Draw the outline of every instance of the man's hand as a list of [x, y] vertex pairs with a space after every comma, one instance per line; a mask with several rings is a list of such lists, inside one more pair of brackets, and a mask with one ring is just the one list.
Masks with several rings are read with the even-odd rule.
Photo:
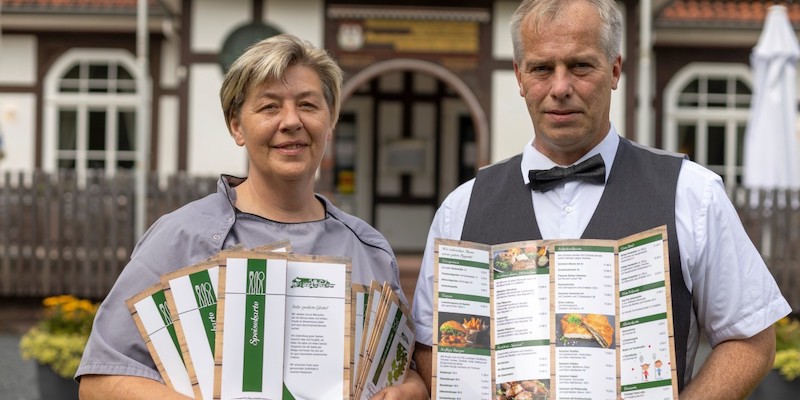
[[723, 400], [738, 399], [743, 399], [751, 392], [769, 371], [773, 365], [775, 350], [775, 329], [771, 326], [750, 338], [739, 340], [730, 340], [719, 344], [715, 347], [697, 375], [680, 395], [681, 399]]
[[432, 347], [417, 342], [415, 346], [415, 350], [413, 355], [413, 359], [416, 365], [417, 372], [424, 383], [429, 394], [432, 393], [431, 387], [432, 373]]

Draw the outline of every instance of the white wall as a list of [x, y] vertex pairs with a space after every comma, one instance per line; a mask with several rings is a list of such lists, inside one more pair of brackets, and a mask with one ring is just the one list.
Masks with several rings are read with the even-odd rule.
[[226, 37], [236, 28], [250, 21], [250, 0], [228, 0], [224, 1], [214, 0], [195, 0], [192, 9], [192, 20], [191, 33], [192, 37], [191, 50], [195, 52], [218, 52]]
[[[33, 169], [35, 158], [35, 137], [36, 121], [34, 120], [36, 95], [28, 93], [8, 93], [0, 95], [0, 134], [3, 138], [3, 149], [6, 157], [0, 161], [0, 170], [16, 171]], [[35, 37], [31, 35], [13, 35], [3, 34], [0, 43], [0, 85], [28, 87], [36, 84], [36, 58], [37, 42]]]
[[160, 85], [165, 88], [177, 88], [182, 77], [180, 72], [181, 68], [179, 65], [179, 55], [180, 51], [179, 44], [179, 39], [175, 38], [171, 39], [169, 38], [162, 43], [160, 56], [161, 58], [160, 72], [161, 80]]
[[35, 37], [30, 35], [13, 35], [3, 34], [0, 40], [0, 84], [4, 85], [19, 86], [27, 86], [34, 85], [36, 81], [35, 74], [37, 70], [36, 56], [37, 42]]
[[216, 64], [207, 64], [193, 66], [190, 74], [189, 91], [191, 95], [188, 119], [189, 126], [187, 172], [191, 174], [212, 176], [222, 173], [245, 176], [247, 164], [245, 152], [235, 144], [226, 127], [222, 113], [218, 94], [222, 79], [221, 67]]
[[496, 59], [511, 59], [513, 56], [513, 47], [512, 45], [509, 24], [511, 18], [516, 9], [519, 5], [520, 1], [496, 1], [494, 5], [493, 34], [493, 57]]
[[5, 158], [0, 161], [0, 171], [18, 171], [23, 170], [28, 171], [33, 170], [35, 157], [35, 135], [36, 123], [34, 119], [35, 115], [35, 105], [36, 97], [32, 94], [0, 94], [0, 133], [3, 137]]
[[493, 57], [497, 60], [507, 60], [509, 69], [504, 71], [495, 71], [492, 75], [492, 101], [490, 135], [490, 163], [498, 162], [521, 152], [524, 146], [533, 136], [533, 127], [523, 99], [519, 93], [519, 88], [512, 67], [513, 49], [509, 26], [510, 20], [520, 2], [504, 0], [495, 2], [494, 7], [493, 32]]
[[491, 140], [491, 148], [490, 159], [492, 163], [503, 160], [521, 152], [524, 146], [533, 136], [533, 126], [523, 98], [519, 95], [519, 88], [512, 69], [505, 71], [495, 71], [492, 76], [492, 81]]
[[309, 41], [316, 46], [322, 46], [324, 42], [324, 2], [321, 0], [267, 0], [264, 9], [264, 14], [263, 19], [273, 26], [283, 32], [290, 33]]
[[180, 102], [177, 96], [162, 96], [159, 104], [158, 139], [158, 171], [162, 176], [171, 175], [177, 172], [178, 168], [178, 136], [179, 126], [178, 119]]

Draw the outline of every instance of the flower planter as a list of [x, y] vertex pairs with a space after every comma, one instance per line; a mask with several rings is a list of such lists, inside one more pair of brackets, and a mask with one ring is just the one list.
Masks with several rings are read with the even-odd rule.
[[40, 398], [50, 400], [78, 400], [78, 384], [74, 379], [61, 377], [57, 374], [48, 366], [37, 363], [37, 381], [40, 393]]
[[796, 379], [792, 381], [787, 381], [775, 370], [771, 370], [760, 384], [747, 399], [750, 400], [769, 400], [792, 399], [796, 399], [800, 398], [800, 379]]

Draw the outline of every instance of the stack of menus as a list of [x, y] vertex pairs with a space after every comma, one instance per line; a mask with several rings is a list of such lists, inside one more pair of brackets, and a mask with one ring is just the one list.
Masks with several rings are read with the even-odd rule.
[[[165, 383], [179, 393], [194, 399], [283, 399], [354, 399], [354, 359], [359, 355], [355, 348], [356, 293], [351, 286], [351, 263], [349, 258], [293, 254], [288, 240], [250, 250], [238, 249], [226, 250], [200, 263], [182, 268], [162, 276], [160, 282], [128, 300], [127, 305], [143, 339]], [[389, 374], [392, 360], [372, 369], [377, 374]], [[395, 381], [379, 381], [369, 388], [376, 391]], [[390, 290], [384, 297], [391, 298], [394, 293]], [[382, 327], [372, 330], [383, 333]]]
[[433, 383], [433, 399], [498, 399], [509, 400], [532, 399], [678, 399], [677, 375], [671, 312], [669, 268], [666, 227], [662, 226], [619, 240], [526, 241], [494, 245], [439, 239], [435, 240]]

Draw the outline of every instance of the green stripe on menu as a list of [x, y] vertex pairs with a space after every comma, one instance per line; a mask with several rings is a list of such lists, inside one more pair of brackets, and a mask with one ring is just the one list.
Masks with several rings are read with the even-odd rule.
[[264, 316], [266, 277], [266, 259], [247, 259], [247, 286], [245, 300], [244, 343], [243, 356], [243, 366], [242, 391], [258, 392], [262, 390], [264, 350]]
[[495, 272], [494, 275], [495, 279], [511, 278], [516, 277], [522, 276], [539, 275], [549, 275], [550, 268], [534, 268], [530, 269], [506, 272]]
[[558, 252], [568, 251], [579, 252], [609, 252], [614, 253], [614, 247], [600, 246], [595, 246], [565, 245], [563, 246], [555, 246], [555, 251]]
[[620, 326], [624, 328], [625, 327], [631, 326], [654, 321], [663, 320], [667, 318], [667, 313], [661, 313], [639, 318], [634, 319], [620, 322]]
[[503, 350], [523, 347], [546, 346], [550, 345], [550, 339], [543, 339], [541, 340], [534, 340], [513, 342], [505, 343], [496, 345], [496, 350]]
[[386, 360], [390, 350], [400, 322], [402, 317], [402, 311], [398, 308], [396, 313], [384, 348], [377, 368], [372, 381], [374, 385], [377, 385]]
[[662, 234], [655, 235], [632, 242], [621, 245], [619, 251], [625, 251], [637, 247], [662, 240]]
[[637, 287], [632, 288], [624, 290], [620, 292], [620, 297], [622, 297], [642, 292], [646, 291], [665, 287], [665, 281], [659, 281]]
[[215, 351], [216, 309], [217, 300], [216, 295], [213, 287], [208, 270], [204, 270], [189, 275], [189, 277], [194, 293], [201, 319], [204, 326], [206, 335], [212, 355]]
[[158, 310], [162, 320], [175, 347], [185, 365], [185, 360], [183, 360], [183, 355], [179, 343], [175, 329], [173, 324], [173, 320], [167, 305], [165, 294], [163, 290], [158, 290], [151, 297]]
[[437, 351], [441, 353], [464, 354], [476, 355], [483, 356], [491, 356], [491, 349], [473, 348], [465, 348], [447, 347], [439, 345]]
[[470, 301], [486, 303], [489, 303], [490, 300], [489, 297], [478, 296], [472, 295], [453, 293], [439, 292], [439, 298], [444, 299], [449, 299]]
[[460, 259], [445, 258], [441, 257], [439, 259], [439, 264], [444, 264], [456, 266], [462, 266], [473, 267], [483, 269], [489, 269], [489, 263], [484, 263], [466, 260]]
[[672, 381], [669, 379], [665, 380], [655, 381], [649, 382], [645, 382], [637, 384], [629, 385], [625, 385], [621, 386], [621, 391], [624, 392], [654, 388], [668, 386], [672, 386]]
[[296, 400], [295, 398], [286, 386], [284, 382], [283, 387], [283, 391], [282, 400]]

